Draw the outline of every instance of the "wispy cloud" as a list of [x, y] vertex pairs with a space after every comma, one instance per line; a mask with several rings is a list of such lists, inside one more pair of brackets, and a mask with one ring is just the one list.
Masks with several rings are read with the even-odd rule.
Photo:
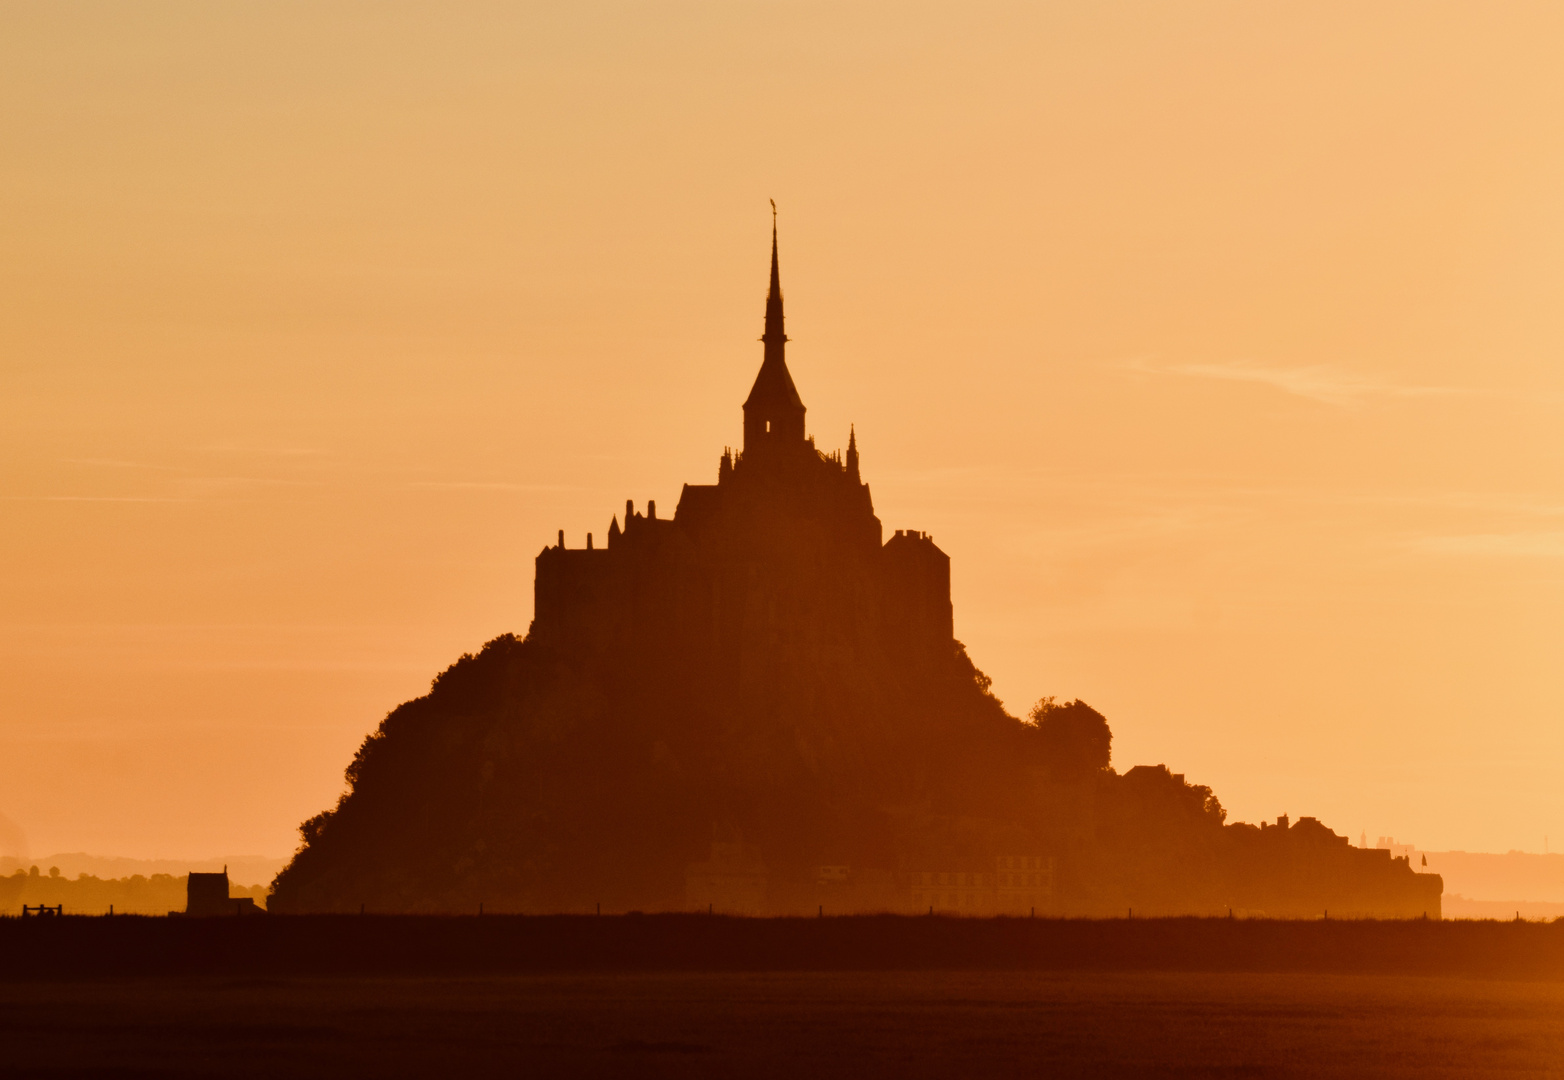
[[293, 447], [279, 446], [275, 447], [238, 445], [234, 444], [210, 444], [198, 448], [201, 452], [280, 458], [296, 458], [320, 456], [326, 453], [324, 449], [305, 447]]
[[[121, 472], [142, 472], [152, 474], [156, 487], [162, 488], [166, 494], [9, 496], [13, 498], [49, 501], [120, 502], [181, 502], [227, 494], [237, 490], [274, 487], [319, 487], [323, 480], [227, 474], [211, 475], [193, 467], [122, 459], [93, 457], [89, 458], [61, 458], [62, 463], [96, 469], [106, 469]], [[252, 467], [265, 463], [249, 462]]]
[[117, 503], [165, 503], [194, 501], [187, 497], [169, 496], [108, 496], [86, 495], [6, 495], [0, 497], [10, 501], [35, 502], [94, 502]]
[[61, 463], [102, 468], [142, 470], [181, 473], [189, 471], [181, 467], [126, 460], [99, 458], [61, 458]]
[[1433, 536], [1420, 537], [1414, 543], [1415, 548], [1430, 553], [1441, 554], [1498, 557], [1564, 558], [1564, 532], [1520, 531], [1521, 532]]
[[180, 487], [197, 493], [210, 493], [250, 487], [314, 487], [323, 486], [323, 481], [264, 477], [232, 476], [190, 476], [182, 478], [177, 482]]
[[584, 490], [574, 485], [546, 484], [532, 484], [511, 482], [489, 481], [411, 481], [407, 486], [419, 488], [470, 490], [523, 491], [531, 492], [542, 491], [561, 491]]
[[1376, 398], [1418, 398], [1456, 395], [1471, 392], [1462, 388], [1406, 384], [1368, 377], [1330, 365], [1278, 366], [1246, 361], [1193, 363], [1168, 363], [1153, 357], [1139, 357], [1121, 363], [1122, 368], [1143, 373], [1258, 384], [1311, 400], [1337, 406], [1357, 405]]

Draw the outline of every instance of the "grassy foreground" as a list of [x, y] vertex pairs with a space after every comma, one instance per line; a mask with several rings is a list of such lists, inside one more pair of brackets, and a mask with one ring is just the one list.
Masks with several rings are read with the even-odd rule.
[[1196, 918], [1088, 920], [890, 916], [753, 919], [672, 914], [612, 916], [261, 916], [211, 919], [120, 917], [0, 919], [0, 979], [175, 975], [363, 976], [481, 975], [581, 971], [893, 971], [897, 970], [1287, 972], [1564, 979], [1564, 923], [1201, 919]]

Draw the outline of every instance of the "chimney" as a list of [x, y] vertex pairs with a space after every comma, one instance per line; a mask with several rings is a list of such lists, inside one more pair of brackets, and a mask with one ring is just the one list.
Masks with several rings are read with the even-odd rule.
[[586, 549], [589, 551], [593, 550], [593, 535], [588, 532], [586, 542]]
[[558, 546], [561, 550], [565, 548], [564, 530], [560, 529], [558, 533]]
[[649, 519], [656, 520], [656, 505], [655, 500], [648, 500], [648, 510], [647, 515]]

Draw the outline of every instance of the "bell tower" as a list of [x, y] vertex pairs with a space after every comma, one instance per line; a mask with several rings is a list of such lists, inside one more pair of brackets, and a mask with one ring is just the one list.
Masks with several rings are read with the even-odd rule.
[[744, 406], [744, 456], [751, 459], [802, 447], [805, 442], [805, 409], [786, 365], [783, 299], [780, 283], [775, 206], [772, 202], [774, 218], [769, 290], [766, 303], [763, 363]]

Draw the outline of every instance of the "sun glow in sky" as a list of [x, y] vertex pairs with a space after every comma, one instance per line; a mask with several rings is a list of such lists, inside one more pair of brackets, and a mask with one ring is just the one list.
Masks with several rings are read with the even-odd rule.
[[821, 448], [844, 446], [851, 423], [885, 529], [926, 529], [952, 558], [956, 630], [1013, 713], [1045, 694], [1084, 698], [1111, 719], [1116, 766], [1162, 762], [1215, 789], [1235, 819], [1312, 814], [1348, 836], [1392, 834], [1427, 849], [1536, 850], [1564, 833], [1564, 52], [1564, 7], [1543, 3], [1092, 3], [810, 4], [8, 3], [0, 21], [0, 852], [80, 850], [139, 856], [291, 851], [298, 822], [333, 802], [362, 735], [463, 651], [529, 623], [533, 556], [561, 529], [579, 547], [631, 498], [673, 508], [683, 482], [712, 482], [758, 364], [771, 211], [779, 203], [791, 366]]

